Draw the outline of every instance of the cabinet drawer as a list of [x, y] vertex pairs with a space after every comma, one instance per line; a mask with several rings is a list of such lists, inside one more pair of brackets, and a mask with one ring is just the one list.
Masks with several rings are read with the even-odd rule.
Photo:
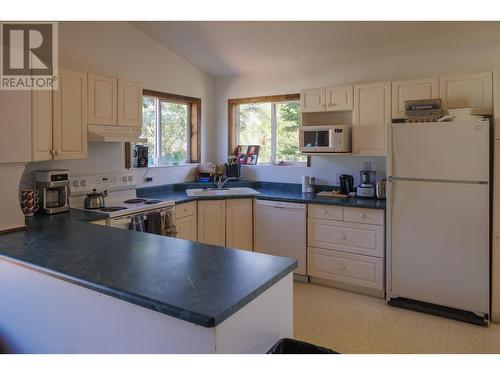
[[380, 225], [384, 225], [384, 214], [383, 210], [372, 209], [358, 208], [344, 207], [344, 220], [350, 222], [370, 224]]
[[175, 206], [175, 210], [176, 216], [177, 219], [182, 218], [188, 216], [195, 215], [197, 210], [196, 209], [196, 201], [180, 204]]
[[366, 256], [342, 253], [343, 252], [332, 251], [309, 247], [308, 250], [308, 275], [349, 284], [375, 289], [383, 290], [383, 260], [379, 258], [375, 258]]
[[344, 207], [323, 205], [309, 204], [308, 207], [308, 217], [311, 218], [323, 219], [336, 220], [344, 220]]
[[382, 226], [352, 223], [337, 221], [317, 219], [308, 219], [308, 246], [334, 250], [383, 258], [384, 254], [384, 232]]

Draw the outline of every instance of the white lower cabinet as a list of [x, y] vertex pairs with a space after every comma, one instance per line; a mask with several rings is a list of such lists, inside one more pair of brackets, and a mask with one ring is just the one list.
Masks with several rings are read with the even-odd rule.
[[310, 247], [308, 247], [308, 253], [309, 275], [340, 282], [344, 284], [349, 284], [368, 288], [376, 290], [383, 290], [383, 259], [374, 257], [366, 256], [343, 252]]
[[197, 201], [176, 205], [175, 210], [176, 214], [175, 223], [177, 231], [177, 238], [185, 239], [186, 240], [197, 241]]
[[384, 296], [384, 260], [385, 256], [384, 233], [384, 214], [383, 210], [319, 205], [311, 204], [308, 209], [307, 264], [307, 272], [313, 282], [318, 282], [382, 297]]
[[198, 202], [198, 242], [214, 245], [225, 246], [225, 200], [207, 200]]
[[226, 200], [226, 242], [225, 246], [228, 247], [247, 250], [253, 250], [253, 211], [252, 198], [247, 199], [234, 199]]
[[246, 198], [244, 199], [210, 200], [198, 201], [198, 242], [253, 251], [253, 219], [252, 198]]

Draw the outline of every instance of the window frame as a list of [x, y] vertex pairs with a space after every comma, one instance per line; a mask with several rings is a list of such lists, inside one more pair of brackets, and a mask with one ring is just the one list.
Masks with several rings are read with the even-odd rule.
[[[238, 106], [242, 104], [267, 103], [271, 104], [271, 163], [261, 163], [261, 165], [279, 165], [276, 161], [277, 133], [277, 123], [276, 104], [284, 102], [300, 102], [300, 93], [290, 94], [266, 96], [252, 97], [229, 99], [228, 102], [228, 151], [229, 155], [234, 155], [238, 145], [239, 133], [239, 115]], [[310, 165], [310, 156], [307, 156], [306, 161], [286, 161], [292, 165], [299, 166]]]
[[[160, 100], [172, 103], [188, 104], [188, 141], [187, 159], [185, 164], [196, 163], [201, 163], [201, 98], [198, 98], [167, 93], [147, 89], [143, 89], [143, 97], [148, 97], [158, 99], [158, 104], [156, 109], [158, 114]], [[156, 132], [159, 128], [159, 116], [157, 116], [157, 123], [155, 124]], [[169, 166], [173, 164], [159, 164], [154, 166]], [[158, 144], [154, 146], [157, 148]]]

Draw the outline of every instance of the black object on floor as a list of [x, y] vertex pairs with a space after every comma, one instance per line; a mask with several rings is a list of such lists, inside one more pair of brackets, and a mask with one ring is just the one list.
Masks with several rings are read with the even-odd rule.
[[482, 317], [477, 315], [472, 312], [438, 305], [430, 303], [423, 302], [401, 297], [396, 298], [391, 298], [388, 302], [389, 305], [406, 309], [435, 315], [460, 321], [482, 326], [488, 326], [488, 316]]
[[278, 341], [266, 354], [339, 354], [339, 353], [327, 348], [301, 341], [289, 338], [285, 338]]

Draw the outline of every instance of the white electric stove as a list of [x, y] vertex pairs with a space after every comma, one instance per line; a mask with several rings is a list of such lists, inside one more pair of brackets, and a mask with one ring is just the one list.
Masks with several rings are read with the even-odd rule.
[[[161, 200], [146, 198], [138, 198], [136, 192], [136, 185], [135, 176], [129, 172], [113, 173], [95, 175], [79, 176], [70, 176], [70, 207], [87, 211], [92, 211], [101, 213], [107, 215], [106, 224], [109, 226], [127, 229], [132, 217], [140, 215], [145, 215], [157, 211], [164, 215], [168, 210], [175, 211], [175, 202], [170, 200]], [[108, 195], [105, 199], [105, 207], [97, 209], [88, 209], [84, 208], [84, 201], [87, 194], [92, 192], [94, 189], [99, 192], [107, 191]]]

